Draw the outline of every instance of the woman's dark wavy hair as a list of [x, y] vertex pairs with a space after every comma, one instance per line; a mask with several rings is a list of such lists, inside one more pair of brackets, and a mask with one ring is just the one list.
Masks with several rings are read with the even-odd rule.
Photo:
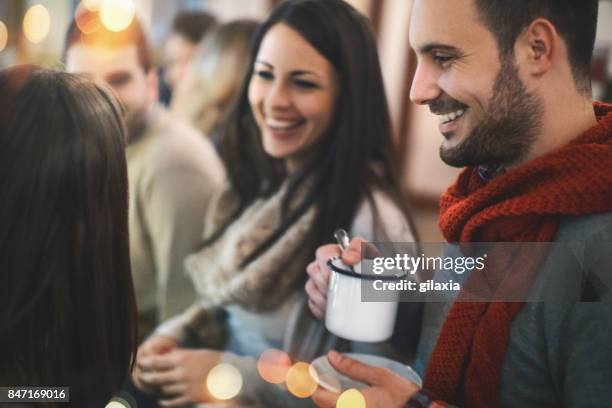
[[129, 259], [127, 220], [127, 175], [125, 153], [125, 133], [120, 111], [112, 96], [99, 86], [77, 76], [30, 66], [20, 66], [0, 71], [0, 191], [0, 272], [2, 283], [0, 287], [0, 386], [69, 386], [71, 406], [102, 406], [120, 389], [131, 369], [136, 347], [136, 311]]
[[[281, 237], [286, 229], [294, 222], [314, 203], [317, 207], [317, 213], [311, 233], [309, 244], [313, 247], [330, 241], [336, 228], [349, 228], [362, 198], [372, 201], [372, 187], [376, 186], [392, 194], [400, 204], [399, 191], [393, 171], [391, 148], [391, 125], [376, 44], [368, 20], [343, 0], [295, 0], [283, 2], [275, 8], [259, 28], [254, 37], [250, 65], [234, 110], [230, 117], [225, 133], [220, 142], [220, 153], [226, 165], [231, 185], [240, 199], [236, 216], [259, 197], [266, 197], [276, 192], [288, 176], [281, 161], [268, 156], [263, 149], [260, 133], [249, 105], [248, 94], [249, 81], [253, 72], [253, 64], [264, 36], [274, 24], [283, 23], [295, 30], [336, 68], [341, 82], [333, 122], [320, 141], [316, 150], [304, 167], [290, 177], [288, 191], [284, 201], [281, 225], [275, 233], [245, 260], [245, 265], [255, 259]], [[290, 210], [289, 204], [297, 190], [308, 179], [306, 197]], [[213, 242], [223, 234], [226, 225], [211, 236], [205, 244]]]

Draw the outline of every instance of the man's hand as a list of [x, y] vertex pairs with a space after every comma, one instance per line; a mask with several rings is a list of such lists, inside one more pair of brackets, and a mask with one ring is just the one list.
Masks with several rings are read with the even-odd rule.
[[168, 352], [177, 347], [178, 343], [178, 340], [172, 337], [160, 335], [154, 335], [147, 339], [138, 349], [135, 367], [132, 376], [133, 381], [136, 387], [147, 393], [154, 393], [158, 390], [150, 387], [142, 381], [143, 368], [141, 365], [141, 361], [155, 355], [160, 355]]
[[175, 348], [167, 353], [143, 357], [138, 365], [142, 372], [140, 378], [143, 384], [150, 389], [156, 389], [160, 396], [159, 405], [163, 407], [177, 407], [193, 403], [215, 401], [208, 391], [206, 385], [206, 379], [210, 370], [220, 362], [220, 352], [203, 349], [189, 349]]
[[324, 318], [327, 301], [328, 287], [330, 271], [327, 265], [328, 260], [335, 256], [341, 256], [344, 263], [348, 265], [354, 265], [361, 260], [361, 251], [362, 243], [365, 242], [362, 238], [353, 238], [348, 247], [342, 254], [339, 246], [336, 244], [330, 244], [319, 247], [316, 252], [316, 259], [309, 264], [306, 270], [309, 278], [305, 286], [305, 289], [309, 298], [309, 307], [314, 315], [319, 319]]
[[[339, 372], [349, 377], [365, 383], [371, 386], [360, 390], [365, 399], [367, 408], [400, 408], [405, 406], [409, 400], [420, 388], [416, 384], [405, 378], [400, 376], [385, 368], [376, 367], [364, 364], [334, 351], [328, 352], [328, 359], [331, 365]], [[336, 406], [336, 402], [340, 394], [318, 388], [312, 398], [316, 405], [323, 408], [332, 408]]]

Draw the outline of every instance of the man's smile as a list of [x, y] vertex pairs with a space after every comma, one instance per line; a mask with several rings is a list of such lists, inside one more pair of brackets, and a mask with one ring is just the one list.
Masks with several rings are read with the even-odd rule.
[[459, 109], [455, 111], [447, 113], [448, 114], [441, 114], [437, 115], [439, 119], [439, 123], [441, 124], [445, 124], [455, 120], [463, 116], [466, 111], [465, 109]]

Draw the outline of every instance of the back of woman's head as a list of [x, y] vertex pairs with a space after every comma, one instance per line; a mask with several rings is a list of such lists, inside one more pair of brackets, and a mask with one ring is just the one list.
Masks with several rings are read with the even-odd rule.
[[299, 34], [335, 68], [340, 82], [339, 91], [331, 123], [317, 143], [316, 148], [300, 171], [292, 177], [298, 185], [300, 178], [312, 180], [311, 192], [306, 199], [317, 204], [318, 213], [313, 230], [314, 244], [331, 239], [334, 228], [349, 228], [361, 199], [370, 195], [373, 185], [397, 192], [391, 154], [391, 128], [383, 81], [375, 40], [367, 19], [342, 0], [289, 0], [277, 6], [259, 28], [254, 38], [251, 63], [236, 107], [219, 150], [227, 164], [229, 177], [243, 204], [251, 202], [257, 196], [274, 192], [288, 175], [279, 160], [266, 155], [261, 142], [261, 135], [257, 127], [249, 104], [248, 93], [249, 80], [253, 74], [253, 64], [264, 38], [271, 28], [280, 23], [288, 26]]
[[102, 401], [118, 390], [128, 374], [135, 346], [135, 306], [129, 261], [127, 222], [127, 181], [125, 155], [125, 137], [120, 112], [113, 98], [102, 88], [77, 76], [29, 66], [23, 66], [0, 71], [0, 190], [0, 272], [3, 282], [0, 288], [0, 380], [3, 384], [71, 386], [71, 400], [77, 407], [80, 401]]
[[258, 26], [257, 22], [250, 20], [236, 20], [214, 27], [204, 36], [192, 61], [190, 70], [185, 80], [179, 83], [172, 102], [172, 110], [179, 116], [184, 118], [208, 136], [216, 136], [237, 96], [248, 65], [251, 41]]

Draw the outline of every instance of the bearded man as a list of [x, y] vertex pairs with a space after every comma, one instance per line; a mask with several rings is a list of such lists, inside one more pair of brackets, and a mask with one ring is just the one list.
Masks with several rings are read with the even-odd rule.
[[[519, 2], [496, 0], [414, 0], [410, 25], [410, 41], [418, 63], [411, 91], [411, 101], [428, 107], [440, 120], [439, 129], [444, 138], [439, 155], [449, 165], [466, 168], [441, 198], [440, 228], [448, 243], [497, 242], [522, 243], [538, 242], [599, 244], [612, 242], [612, 106], [592, 101], [589, 75], [597, 20], [598, 1], [527, 0]], [[612, 307], [609, 303], [609, 263], [602, 275], [583, 274], [572, 264], [560, 264], [553, 268], [540, 257], [529, 257], [529, 245], [523, 245], [514, 260], [508, 258], [507, 271], [512, 289], [526, 290], [528, 295], [542, 296], [552, 282], [563, 281], [563, 297], [549, 302], [501, 301], [461, 302], [426, 305], [415, 365], [423, 367], [424, 381], [423, 388], [384, 369], [369, 366], [332, 351], [328, 360], [338, 371], [371, 385], [361, 391], [368, 407], [438, 407], [450, 404], [465, 407], [518, 407], [611, 406], [612, 348], [605, 333], [612, 330]], [[310, 278], [306, 285], [312, 312], [322, 319], [325, 308], [329, 257], [341, 254], [336, 245], [319, 248], [316, 260], [307, 268]], [[333, 406], [338, 395], [320, 389], [313, 398], [319, 406]], [[360, 241], [355, 239], [342, 257], [349, 265], [359, 261]], [[485, 267], [483, 277], [492, 272]]]

